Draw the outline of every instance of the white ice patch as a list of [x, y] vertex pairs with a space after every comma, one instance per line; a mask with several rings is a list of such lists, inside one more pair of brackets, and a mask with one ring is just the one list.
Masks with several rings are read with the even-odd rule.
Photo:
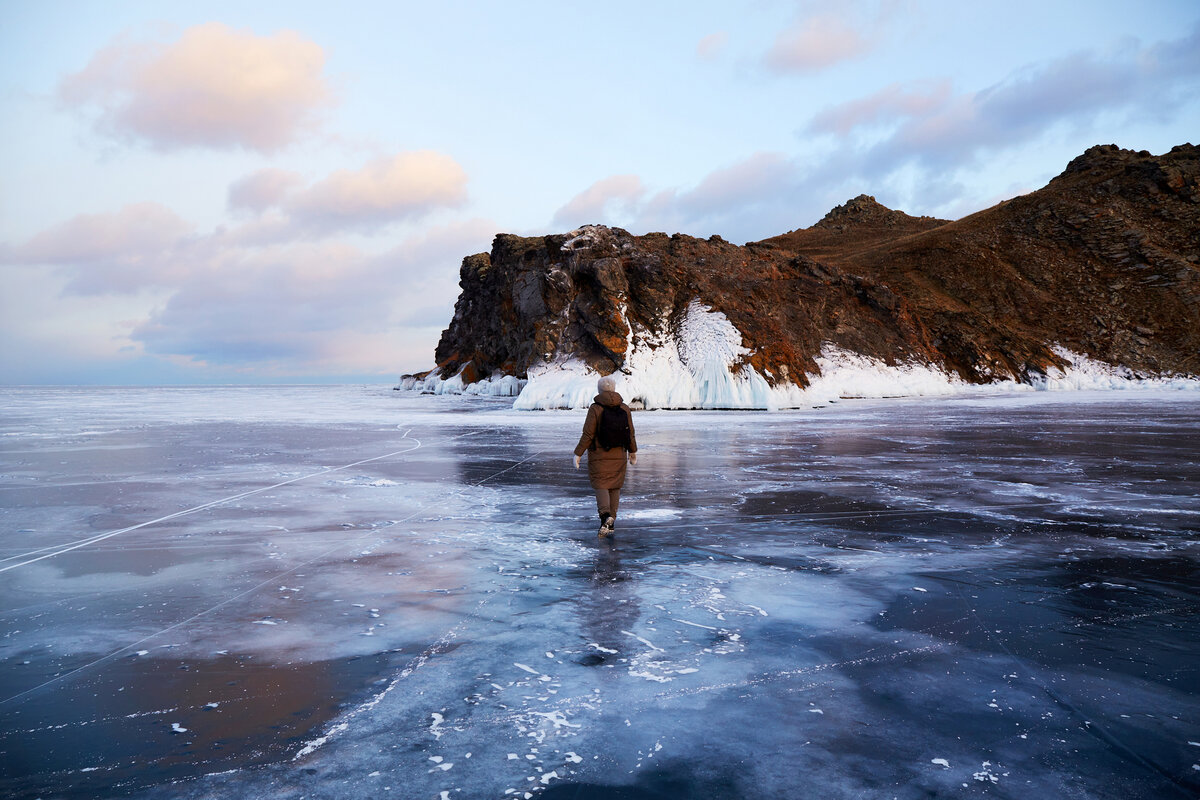
[[1044, 378], [1034, 381], [1033, 388], [1046, 391], [1162, 389], [1200, 391], [1200, 379], [1193, 377], [1173, 376], [1148, 378], [1141, 376], [1126, 367], [1119, 367], [1091, 359], [1060, 346], [1052, 348], [1057, 355], [1071, 363], [1066, 369], [1051, 368]]
[[948, 769], [950, 765], [947, 759], [943, 758], [931, 758], [931, 763], [941, 766]]
[[715, 631], [721, 630], [716, 627], [693, 622], [687, 620], [679, 619], [675, 619], [676, 622], [695, 627]]
[[[763, 376], [746, 364], [736, 373], [733, 366], [750, 353], [742, 344], [742, 335], [726, 316], [692, 300], [675, 330], [654, 333], [635, 325], [629, 336], [629, 345], [623, 370], [615, 375], [618, 391], [629, 401], [640, 403], [646, 408], [757, 409], [801, 406], [803, 392], [791, 383], [772, 388]], [[577, 359], [560, 359], [550, 363], [529, 368], [529, 381], [513, 406], [517, 409], [587, 408], [595, 394], [598, 375]]]
[[549, 680], [549, 676], [544, 675], [539, 671], [525, 664], [514, 662], [514, 666], [531, 674], [539, 676], [539, 680]]
[[651, 649], [651, 650], [659, 652], [665, 652], [663, 649], [655, 645], [649, 640], [629, 631], [623, 630], [620, 632], [637, 640]]
[[[980, 390], [986, 387], [976, 387], [932, 365], [911, 362], [889, 365], [880, 360], [845, 350], [827, 342], [816, 359], [821, 374], [809, 376], [810, 386], [803, 393], [805, 401], [812, 405], [842, 398], [873, 398], [948, 395]], [[1006, 385], [1006, 390], [1012, 390], [1012, 385]]]
[[579, 360], [571, 358], [558, 360], [548, 364], [531, 366], [528, 371], [529, 380], [514, 403], [514, 410], [540, 410], [562, 408], [588, 408], [597, 392], [596, 382], [600, 376]]
[[[1001, 775], [992, 770], [992, 765], [990, 761], [984, 761], [979, 771], [973, 773], [974, 780], [985, 783], [998, 784]], [[1001, 773], [1006, 776], [1009, 773]]]
[[501, 397], [514, 397], [520, 394], [527, 381], [508, 375], [493, 375], [487, 379], [464, 385], [461, 369], [456, 375], [446, 379], [438, 378], [436, 369], [431, 371], [423, 380], [410, 376], [402, 378], [396, 388], [407, 391], [415, 391], [419, 393], [441, 395], [447, 394]]
[[647, 509], [628, 512], [622, 516], [627, 520], [662, 520], [678, 518], [683, 512], [679, 509]]
[[534, 711], [530, 712], [532, 716], [540, 717], [552, 724], [555, 730], [562, 728], [577, 729], [582, 727], [582, 724], [573, 723], [567, 720], [562, 711], [555, 710], [550, 712], [540, 712]]

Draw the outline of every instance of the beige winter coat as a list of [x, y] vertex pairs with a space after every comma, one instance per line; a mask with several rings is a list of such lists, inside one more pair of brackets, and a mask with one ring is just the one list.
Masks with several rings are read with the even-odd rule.
[[627, 462], [627, 450], [622, 447], [608, 449], [600, 448], [596, 438], [596, 431], [604, 406], [617, 406], [624, 410], [629, 418], [630, 444], [628, 452], [636, 452], [637, 448], [631, 411], [624, 403], [620, 394], [613, 391], [606, 391], [597, 395], [587, 414], [580, 439], [574, 451], [576, 457], [588, 452], [588, 472], [591, 485], [596, 489], [618, 489], [623, 486]]

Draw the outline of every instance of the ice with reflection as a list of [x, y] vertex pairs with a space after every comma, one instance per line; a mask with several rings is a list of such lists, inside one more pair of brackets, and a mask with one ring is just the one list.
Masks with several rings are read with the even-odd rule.
[[3, 390], [0, 585], [0, 789], [8, 796], [549, 798], [967, 796], [1190, 797], [1200, 789], [1197, 542], [1200, 538], [1200, 404], [1180, 393], [1074, 394], [848, 403], [789, 413], [668, 412], [638, 415], [640, 462], [631, 471], [614, 542], [596, 540], [585, 475], [569, 468], [579, 412], [515, 413], [504, 401], [404, 395], [373, 387]]

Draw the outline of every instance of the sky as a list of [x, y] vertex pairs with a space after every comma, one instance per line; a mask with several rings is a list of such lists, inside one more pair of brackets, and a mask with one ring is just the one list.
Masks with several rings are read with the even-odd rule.
[[1042, 186], [1089, 146], [1105, 143], [1159, 154], [1182, 142], [1200, 143], [1200, 4], [1193, 0], [940, 2], [935, 0], [683, 2], [273, 2], [0, 0], [0, 383], [8, 385], [383, 382], [433, 366], [433, 347], [452, 316], [461, 258], [488, 250], [495, 233], [561, 234], [587, 223], [748, 242], [814, 224], [833, 207], [863, 193], [906, 213], [955, 219]]

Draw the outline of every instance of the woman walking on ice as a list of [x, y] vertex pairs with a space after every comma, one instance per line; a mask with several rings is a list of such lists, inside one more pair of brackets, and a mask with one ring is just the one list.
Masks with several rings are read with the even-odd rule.
[[626, 474], [626, 463], [635, 464], [637, 448], [631, 411], [615, 388], [615, 379], [609, 375], [598, 380], [598, 393], [588, 411], [581, 437], [574, 451], [574, 465], [579, 469], [581, 456], [587, 451], [589, 480], [595, 492], [601, 525], [598, 534], [601, 538], [613, 535], [620, 491]]

